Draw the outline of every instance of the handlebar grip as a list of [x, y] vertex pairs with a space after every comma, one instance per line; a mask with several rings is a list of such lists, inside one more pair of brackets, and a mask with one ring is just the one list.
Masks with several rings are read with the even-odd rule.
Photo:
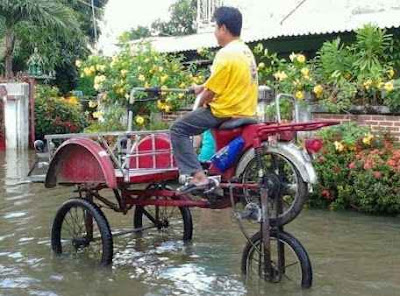
[[150, 93], [154, 95], [158, 95], [161, 91], [161, 88], [159, 87], [148, 87], [150, 88], [146, 88], [145, 87], [144, 92]]

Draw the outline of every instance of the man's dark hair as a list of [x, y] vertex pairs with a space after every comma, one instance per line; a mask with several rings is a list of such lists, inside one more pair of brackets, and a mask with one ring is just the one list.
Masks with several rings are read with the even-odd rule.
[[240, 11], [236, 8], [232, 7], [222, 6], [218, 8], [217, 8], [214, 14], [214, 18], [219, 28], [223, 25], [225, 25], [229, 32], [234, 36], [240, 36], [242, 27], [242, 15]]

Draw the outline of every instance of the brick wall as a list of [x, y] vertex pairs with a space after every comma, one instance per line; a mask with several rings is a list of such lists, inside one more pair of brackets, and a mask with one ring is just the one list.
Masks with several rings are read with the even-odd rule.
[[313, 113], [313, 119], [317, 120], [324, 119], [337, 120], [341, 122], [347, 122], [352, 121], [358, 123], [359, 125], [372, 127], [372, 132], [376, 133], [385, 132], [389, 132], [397, 142], [400, 142], [400, 115], [366, 115], [344, 114], [340, 114], [318, 113]]

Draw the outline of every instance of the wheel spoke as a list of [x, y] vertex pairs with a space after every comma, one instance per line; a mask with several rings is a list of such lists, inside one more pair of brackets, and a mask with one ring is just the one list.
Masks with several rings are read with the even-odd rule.
[[144, 207], [143, 209], [143, 213], [153, 224], [158, 225], [159, 223], [159, 221], [152, 216]]

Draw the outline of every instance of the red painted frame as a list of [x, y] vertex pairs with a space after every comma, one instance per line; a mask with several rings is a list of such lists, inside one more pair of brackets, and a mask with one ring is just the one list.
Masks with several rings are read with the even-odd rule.
[[[95, 189], [108, 188], [121, 190], [120, 205], [125, 211], [128, 206], [137, 205], [146, 206], [150, 205], [157, 206], [180, 206], [207, 208], [224, 208], [230, 206], [230, 198], [225, 196], [216, 203], [211, 204], [207, 199], [193, 200], [189, 195], [183, 195], [171, 190], [127, 190], [127, 185], [134, 183], [154, 183], [177, 179], [179, 175], [177, 170], [161, 170], [152, 174], [138, 171], [126, 182], [123, 177], [116, 177], [116, 171], [109, 155], [97, 142], [84, 138], [73, 138], [64, 142], [57, 150], [50, 164], [45, 183], [45, 187], [54, 187], [56, 183], [85, 185]], [[241, 135], [245, 141], [243, 153], [252, 148], [257, 148], [272, 135], [287, 137], [299, 131], [307, 131], [319, 129], [323, 127], [338, 124], [336, 121], [312, 121], [301, 123], [269, 124], [263, 123], [250, 125], [232, 130], [212, 130], [216, 141], [217, 150], [221, 149], [237, 136]], [[258, 184], [227, 183], [235, 174], [236, 167], [234, 166], [223, 173], [211, 166], [210, 170], [211, 174], [221, 175], [222, 182], [219, 187], [226, 188], [242, 189], [244, 188], [258, 190]], [[171, 198], [169, 199], [151, 199], [155, 196]], [[162, 149], [168, 148], [163, 138]]]

